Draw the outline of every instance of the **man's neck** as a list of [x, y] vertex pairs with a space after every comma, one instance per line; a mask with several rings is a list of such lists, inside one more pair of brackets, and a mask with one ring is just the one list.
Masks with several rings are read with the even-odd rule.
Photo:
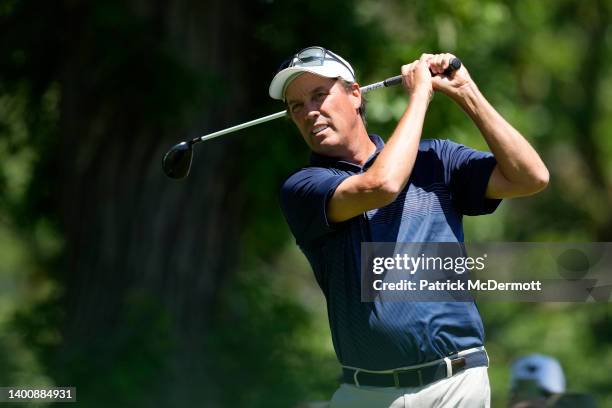
[[364, 126], [362, 125], [357, 130], [357, 136], [347, 148], [346, 154], [340, 159], [363, 166], [371, 155], [376, 151], [376, 146], [369, 136]]

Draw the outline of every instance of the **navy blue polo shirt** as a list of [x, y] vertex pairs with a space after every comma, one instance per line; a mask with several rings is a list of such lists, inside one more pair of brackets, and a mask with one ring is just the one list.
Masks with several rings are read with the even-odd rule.
[[310, 165], [294, 173], [283, 183], [280, 193], [281, 208], [298, 245], [306, 256], [326, 299], [333, 344], [340, 364], [374, 370], [382, 370], [417, 364], [438, 359], [461, 350], [484, 345], [484, 329], [476, 305], [472, 302], [361, 302], [360, 242], [463, 242], [462, 216], [492, 213], [501, 201], [485, 198], [486, 187], [496, 161], [491, 153], [478, 151], [447, 140], [424, 140], [420, 142], [415, 164], [408, 183], [395, 201], [387, 206], [373, 210], [341, 223], [331, 224], [326, 215], [327, 202], [342, 181], [369, 168], [385, 144], [378, 135], [369, 135], [376, 146], [376, 151], [363, 166], [312, 153]]

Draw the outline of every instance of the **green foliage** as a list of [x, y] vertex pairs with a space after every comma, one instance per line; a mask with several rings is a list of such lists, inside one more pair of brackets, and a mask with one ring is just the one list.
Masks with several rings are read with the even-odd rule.
[[217, 373], [218, 384], [229, 390], [237, 384], [249, 384], [238, 393], [226, 393], [221, 396], [222, 406], [277, 407], [289, 407], [308, 399], [327, 399], [337, 385], [338, 365], [327, 350], [318, 348], [319, 341], [313, 334], [320, 334], [310, 312], [286, 293], [280, 292], [283, 288], [276, 283], [278, 279], [269, 272], [284, 273], [288, 271], [270, 267], [262, 270], [249, 271], [249, 275], [240, 277], [239, 282], [227, 288], [225, 302], [220, 306], [223, 311], [216, 320], [214, 326], [214, 336], [210, 338], [207, 348], [213, 355], [211, 371]]

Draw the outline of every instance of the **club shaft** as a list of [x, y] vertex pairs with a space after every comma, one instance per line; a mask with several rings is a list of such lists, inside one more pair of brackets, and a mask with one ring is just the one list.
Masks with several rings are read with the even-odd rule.
[[[264, 117], [253, 120], [218, 131], [205, 135], [195, 138], [192, 142], [199, 142], [208, 140], [230, 133], [273, 120], [280, 118], [286, 115], [288, 111], [284, 110]], [[394, 85], [394, 83], [389, 85], [384, 85], [385, 82], [393, 79], [397, 77], [393, 77], [375, 84], [365, 86], [361, 88], [362, 92], [366, 92], [383, 86], [387, 86]], [[401, 83], [401, 76], [399, 76], [400, 80]]]
[[198, 142], [208, 140], [220, 136], [233, 132], [256, 125], [276, 119], [280, 118], [286, 115], [286, 110], [253, 120], [228, 128], [193, 139], [193, 142]]
[[403, 76], [399, 75], [394, 77], [388, 78], [383, 81], [368, 85], [360, 88], [362, 93], [366, 93], [379, 88], [392, 86], [398, 84], [402, 82], [402, 77]]
[[[195, 138], [190, 142], [197, 143], [211, 139], [256, 125], [280, 118], [286, 115], [288, 111], [285, 110], [260, 118], [253, 120], [215, 132]], [[375, 89], [396, 85], [402, 82], [402, 76], [398, 75], [373, 84], [367, 85], [360, 88], [362, 93], [366, 93]], [[459, 59], [453, 58], [450, 62], [449, 67], [445, 70], [444, 75], [450, 75], [455, 70], [459, 69], [461, 63]]]

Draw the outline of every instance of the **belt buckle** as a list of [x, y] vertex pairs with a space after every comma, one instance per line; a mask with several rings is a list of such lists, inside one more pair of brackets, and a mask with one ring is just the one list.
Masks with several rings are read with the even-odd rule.
[[[392, 372], [394, 383], [395, 388], [400, 388], [401, 386], [399, 378], [399, 374], [405, 372], [410, 372], [414, 370], [397, 370], [399, 371], [394, 371]], [[422, 373], [421, 369], [417, 369], [413, 371], [416, 372], [418, 378], [419, 384], [418, 386], [424, 386], [423, 382]]]
[[464, 356], [451, 360], [451, 367], [452, 373], [453, 375], [458, 372], [463, 370], [465, 368], [466, 364], [466, 359]]

